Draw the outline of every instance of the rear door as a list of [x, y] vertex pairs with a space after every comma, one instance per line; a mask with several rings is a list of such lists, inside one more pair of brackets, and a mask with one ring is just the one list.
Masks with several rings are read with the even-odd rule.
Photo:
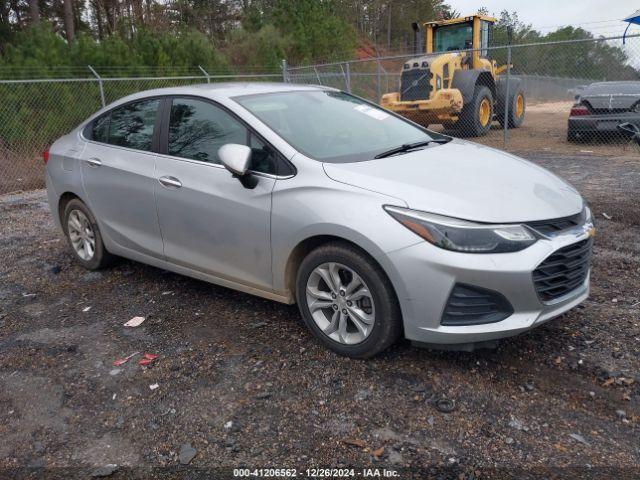
[[90, 137], [82, 156], [82, 178], [91, 208], [98, 220], [101, 230], [107, 239], [123, 249], [162, 259], [162, 242], [156, 212], [154, 195], [156, 154], [158, 141], [155, 131], [159, 129], [159, 110], [162, 100], [157, 98], [136, 101], [117, 107], [92, 122], [84, 132], [84, 137]]
[[[272, 289], [270, 231], [271, 193], [275, 184], [275, 152], [256, 136], [238, 119], [224, 108], [207, 100], [190, 97], [174, 97], [167, 106], [169, 115], [165, 120], [168, 124], [163, 135], [163, 155], [158, 156], [156, 174], [156, 193], [158, 216], [164, 242], [164, 251], [167, 261], [222, 278], [262, 289]], [[252, 146], [253, 152], [253, 172], [250, 184], [244, 184], [223, 167], [218, 156], [218, 149], [227, 142]]]

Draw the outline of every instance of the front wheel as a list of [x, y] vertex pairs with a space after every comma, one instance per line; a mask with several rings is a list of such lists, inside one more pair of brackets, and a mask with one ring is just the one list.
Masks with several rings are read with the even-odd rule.
[[489, 132], [493, 118], [494, 101], [491, 91], [488, 87], [479, 85], [475, 87], [474, 95], [471, 102], [464, 105], [460, 117], [457, 127], [458, 132], [464, 136], [470, 136], [474, 137], [486, 135]]
[[335, 352], [351, 358], [367, 358], [373, 356], [386, 349], [397, 340], [401, 332], [401, 313], [392, 285], [382, 269], [367, 255], [358, 249], [346, 243], [332, 243], [320, 247], [309, 254], [303, 261], [298, 271], [296, 287], [297, 302], [306, 325], [323, 344]]

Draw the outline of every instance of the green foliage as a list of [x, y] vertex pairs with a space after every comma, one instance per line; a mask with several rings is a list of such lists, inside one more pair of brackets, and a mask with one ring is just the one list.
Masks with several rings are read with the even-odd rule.
[[46, 76], [46, 66], [64, 66], [84, 68], [89, 64], [98, 69], [102, 67], [120, 67], [129, 74], [140, 73], [126, 67], [136, 67], [153, 66], [161, 73], [183, 68], [193, 68], [198, 65], [204, 65], [216, 72], [226, 73], [230, 70], [226, 60], [203, 34], [194, 30], [187, 30], [176, 35], [170, 33], [156, 34], [142, 28], [127, 40], [115, 34], [110, 36], [100, 43], [85, 33], [81, 33], [70, 46], [59, 36], [44, 28], [30, 28], [15, 35], [14, 41], [6, 47], [5, 54], [0, 57], [0, 66], [12, 66], [14, 76], [22, 68], [39, 67], [43, 70], [41, 74]]
[[293, 63], [308, 63], [313, 61], [350, 58], [354, 54], [356, 45], [356, 37], [355, 32], [351, 25], [337, 14], [334, 4], [328, 1], [312, 0], [297, 0], [293, 2], [286, 0], [278, 0], [272, 10], [265, 14], [266, 18], [272, 22], [280, 32], [285, 32], [292, 40], [288, 60]]
[[286, 58], [291, 48], [293, 42], [290, 36], [280, 34], [274, 25], [269, 24], [263, 26], [256, 31], [241, 28], [233, 32], [225, 52], [231, 64], [236, 65], [241, 65], [247, 72], [259, 70], [263, 68], [268, 70], [275, 71], [281, 66], [282, 59]]
[[[512, 28], [512, 62], [515, 73], [598, 80], [608, 79], [629, 80], [640, 78], [639, 72], [629, 65], [626, 53], [618, 46], [608, 44], [604, 41], [590, 41], [596, 38], [585, 29], [568, 26], [544, 35], [519, 20], [517, 13], [503, 10], [494, 26], [492, 45], [497, 46], [506, 45], [508, 41], [507, 29]], [[490, 57], [494, 59], [501, 65], [506, 64], [506, 47], [490, 51]], [[519, 46], [518, 45], [539, 43], [541, 45]], [[551, 42], [569, 42], [558, 44], [544, 44]], [[571, 42], [575, 40], [588, 40], [583, 42]]]

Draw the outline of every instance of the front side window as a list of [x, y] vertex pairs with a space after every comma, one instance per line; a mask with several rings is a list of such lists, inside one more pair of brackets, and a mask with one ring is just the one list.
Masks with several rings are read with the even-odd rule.
[[223, 145], [231, 143], [249, 146], [252, 150], [251, 170], [264, 173], [276, 174], [276, 153], [234, 117], [223, 109], [208, 102], [195, 99], [174, 99], [172, 103], [169, 126], [168, 154], [174, 156], [206, 162], [220, 164], [218, 151]]
[[311, 158], [326, 162], [344, 162], [361, 161], [373, 159], [375, 155], [400, 145], [431, 140], [440, 136], [416, 126], [358, 98], [342, 92], [330, 91], [291, 91], [285, 92], [249, 95], [233, 98], [239, 103], [266, 124], [274, 131], [296, 149]]
[[224, 110], [204, 101], [189, 99], [174, 99], [171, 108], [169, 130], [168, 153], [173, 156], [213, 163], [221, 163], [218, 154], [219, 148], [228, 143], [247, 145], [248, 132], [244, 126]]
[[154, 126], [160, 101], [157, 99], [152, 100], [147, 100], [131, 103], [115, 108], [110, 114], [108, 143], [119, 146], [146, 151], [151, 151]]

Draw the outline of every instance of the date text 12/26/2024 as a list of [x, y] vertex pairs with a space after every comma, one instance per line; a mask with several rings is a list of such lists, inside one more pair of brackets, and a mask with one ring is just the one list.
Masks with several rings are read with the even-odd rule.
[[400, 474], [395, 470], [380, 468], [363, 468], [359, 469], [353, 468], [309, 468], [305, 469], [285, 468], [261, 468], [253, 469], [245, 468], [243, 469], [233, 469], [233, 476], [237, 478], [247, 477], [248, 478], [279, 478], [293, 478], [297, 477], [310, 478], [354, 478], [358, 477], [365, 478], [397, 478]]

